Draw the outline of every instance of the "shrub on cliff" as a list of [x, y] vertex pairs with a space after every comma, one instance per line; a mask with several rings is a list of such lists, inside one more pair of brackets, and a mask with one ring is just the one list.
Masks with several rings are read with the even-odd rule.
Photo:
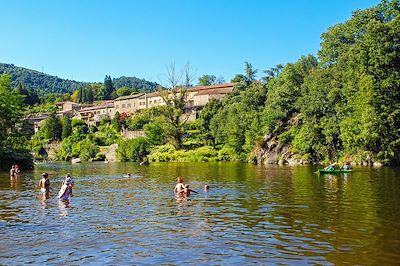
[[118, 158], [122, 161], [142, 161], [149, 153], [151, 144], [150, 143], [147, 139], [148, 138], [141, 137], [137, 138], [119, 141], [119, 145], [117, 150], [117, 154]]

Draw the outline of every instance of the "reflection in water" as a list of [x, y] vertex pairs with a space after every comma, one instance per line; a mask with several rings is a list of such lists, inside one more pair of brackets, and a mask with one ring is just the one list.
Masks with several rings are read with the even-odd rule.
[[16, 174], [18, 175], [12, 176], [10, 176], [10, 188], [15, 190], [19, 190], [21, 187], [20, 183], [21, 185], [20, 175]]
[[47, 208], [48, 206], [47, 200], [50, 199], [50, 192], [46, 192], [44, 193], [40, 192], [39, 195], [40, 203], [43, 209]]
[[68, 209], [70, 206], [70, 201], [69, 199], [65, 199], [63, 200], [59, 199], [58, 202], [59, 213], [61, 217], [69, 216], [68, 215]]
[[[59, 263], [86, 264], [194, 264], [287, 264], [396, 264], [400, 257], [400, 228], [398, 224], [400, 217], [400, 171], [386, 168], [372, 171], [368, 168], [356, 168], [353, 173], [346, 175], [315, 175], [312, 167], [296, 167], [258, 166], [236, 163], [154, 163], [145, 168], [133, 163], [93, 163], [80, 165], [60, 164], [39, 165], [35, 171], [26, 173], [12, 184], [7, 173], [0, 173], [0, 258], [1, 264], [54, 264]], [[38, 194], [37, 182], [41, 172], [48, 172], [54, 187], [61, 187], [65, 173], [70, 172], [75, 178], [73, 205], [70, 201], [59, 201], [54, 193], [48, 195]], [[172, 190], [176, 176], [182, 176], [198, 194], [193, 194], [188, 198], [175, 198]], [[122, 173], [128, 173], [141, 178], [125, 178]], [[211, 190], [204, 193], [204, 184], [209, 184]], [[66, 255], [65, 242], [71, 248]]]

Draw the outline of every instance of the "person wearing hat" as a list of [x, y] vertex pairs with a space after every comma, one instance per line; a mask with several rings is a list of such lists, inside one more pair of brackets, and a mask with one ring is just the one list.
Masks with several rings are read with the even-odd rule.
[[63, 182], [71, 183], [73, 187], [74, 183], [74, 182], [72, 178], [71, 177], [70, 173], [67, 173], [65, 177], [65, 181]]
[[47, 194], [49, 193], [51, 188], [50, 187], [50, 182], [48, 178], [48, 174], [46, 172], [41, 174], [42, 177], [39, 182], [39, 186], [42, 193], [46, 193]]
[[70, 175], [71, 174], [67, 174], [64, 182], [58, 194], [58, 199], [63, 200], [68, 200], [71, 196], [72, 198], [72, 188], [74, 184], [74, 183]]

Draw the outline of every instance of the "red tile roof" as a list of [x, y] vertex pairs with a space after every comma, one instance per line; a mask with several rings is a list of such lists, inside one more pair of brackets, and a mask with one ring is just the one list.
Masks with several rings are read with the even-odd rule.
[[114, 106], [115, 105], [111, 102], [103, 104], [101, 104], [90, 107], [83, 108], [79, 110], [79, 112], [83, 112], [88, 111], [101, 109], [108, 108], [113, 108]]

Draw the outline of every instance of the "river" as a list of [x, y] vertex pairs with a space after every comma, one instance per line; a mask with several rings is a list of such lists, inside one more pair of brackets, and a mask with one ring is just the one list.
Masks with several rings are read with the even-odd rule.
[[[15, 265], [30, 264], [111, 264], [115, 265], [138, 264], [185, 264], [205, 265], [280, 264], [333, 264], [396, 265], [400, 259], [400, 168], [355, 168], [353, 173], [334, 176], [314, 174], [316, 168], [305, 166], [257, 166], [239, 163], [154, 163], [148, 166], [140, 166], [135, 163], [92, 163], [71, 165], [54, 163], [37, 165], [33, 171], [23, 172], [19, 178], [11, 180], [6, 172], [0, 172], [0, 264]], [[59, 202], [56, 197], [64, 176], [69, 171], [75, 180], [74, 196], [69, 203]], [[173, 191], [176, 176], [182, 176], [198, 194], [193, 194], [187, 199], [174, 198]], [[54, 190], [49, 199], [44, 199], [37, 187], [41, 172], [48, 172]], [[205, 184], [211, 186], [208, 192], [202, 191]], [[131, 172], [131, 178], [123, 176]]]

